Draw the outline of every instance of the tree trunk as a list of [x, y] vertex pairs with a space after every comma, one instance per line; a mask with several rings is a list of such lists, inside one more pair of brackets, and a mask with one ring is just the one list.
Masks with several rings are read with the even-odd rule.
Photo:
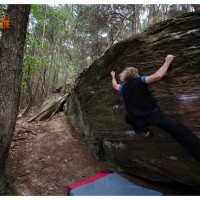
[[44, 45], [44, 39], [45, 37], [44, 38], [45, 34], [46, 22], [46, 20], [47, 16], [46, 18], [47, 12], [47, 8], [48, 8], [46, 4], [45, 11], [45, 17], [43, 27], [42, 41], [42, 49]]
[[192, 4], [192, 5], [194, 8], [195, 12], [200, 11], [200, 4]]
[[30, 9], [30, 5], [9, 5], [7, 12], [10, 17], [10, 29], [6, 29], [2, 31], [2, 35], [0, 43], [0, 195], [3, 195], [5, 193], [4, 182], [4, 174], [5, 164], [7, 157], [16, 123], [16, 120], [18, 112], [20, 96], [20, 90], [22, 74], [22, 67], [24, 47], [27, 27]]
[[31, 77], [30, 72], [30, 65], [28, 68], [28, 77], [26, 81], [27, 88], [26, 93], [28, 93], [27, 99], [28, 97], [28, 102], [27, 106], [22, 114], [20, 114], [21, 116], [19, 117], [21, 117], [28, 113], [29, 109], [30, 109], [30, 105], [32, 105], [33, 99], [32, 88], [30, 82]]
[[93, 61], [98, 58], [98, 57], [100, 54], [99, 43], [98, 36], [98, 32], [99, 30], [98, 25], [93, 25], [96, 27], [92, 27], [91, 34], [93, 38], [92, 37], [91, 52], [92, 50], [91, 55], [91, 57]]
[[167, 12], [167, 4], [162, 4], [162, 15], [163, 21], [168, 19]]
[[100, 55], [100, 51], [101, 53], [100, 49], [99, 38], [98, 34], [99, 30], [98, 16], [98, 11], [99, 13], [100, 6], [98, 5], [95, 10], [94, 12], [93, 10], [92, 16], [94, 16], [92, 20], [89, 29], [90, 27], [91, 41], [91, 57], [92, 61], [93, 61], [99, 57]]
[[138, 32], [139, 22], [139, 20], [137, 15], [135, 13], [134, 19], [133, 17], [134, 24], [133, 31], [133, 35], [138, 34], [139, 30]]
[[155, 4], [150, 4], [149, 12], [148, 19], [148, 26], [155, 24], [154, 23], [155, 7]]
[[134, 35], [138, 33], [139, 32], [138, 29], [139, 25], [139, 21], [138, 16], [136, 10], [136, 5], [133, 5], [133, 12], [134, 10], [132, 21], [131, 19], [132, 23], [132, 35]]
[[182, 13], [186, 13], [187, 11], [185, 4], [181, 4], [181, 7]]
[[17, 117], [22, 117], [26, 115], [29, 111], [33, 105], [33, 104], [35, 100], [35, 99], [38, 89], [41, 78], [39, 77], [36, 84], [36, 88], [33, 94], [33, 89], [35, 88], [32, 88], [30, 82], [29, 82], [30, 80], [27, 81], [27, 87], [28, 99], [28, 103], [26, 107], [22, 113], [19, 114], [21, 115]]
[[66, 92], [67, 87], [67, 83], [68, 75], [67, 69], [65, 73], [63, 76], [63, 80], [61, 93], [66, 93], [67, 91]]
[[112, 34], [113, 30], [112, 32], [113, 27], [112, 23], [110, 21], [112, 17], [112, 15], [109, 15], [109, 16], [106, 23], [109, 29], [109, 30], [107, 34], [106, 40], [107, 44], [107, 49], [108, 49], [112, 46], [113, 42], [113, 32]]
[[[44, 94], [45, 99], [47, 95], [46, 84], [46, 74], [47, 68], [46, 70], [46, 65], [44, 65], [44, 69], [43, 71], [41, 70], [42, 85], [42, 89], [44, 93]], [[44, 43], [45, 33], [46, 25], [47, 11], [48, 8], [46, 4], [45, 11], [45, 17], [43, 27], [42, 42], [42, 48], [44, 47]], [[44, 52], [40, 53], [43, 54], [43, 53]]]
[[[57, 63], [58, 62], [55, 62], [54, 65], [54, 71], [52, 83], [51, 92], [55, 91], [55, 90], [57, 86], [58, 74], [59, 68], [58, 70], [59, 67]], [[59, 56], [58, 57], [58, 53], [56, 53], [55, 56], [55, 61], [57, 60]]]
[[126, 19], [126, 15], [124, 15], [122, 20], [121, 23], [121, 24], [116, 33], [113, 37], [113, 33], [112, 35], [113, 30], [112, 32], [113, 25], [109, 25], [110, 30], [111, 28], [110, 34], [108, 34], [107, 38], [107, 42], [108, 44], [107, 49], [113, 46], [114, 43], [123, 30], [124, 26], [124, 22]]
[[187, 4], [187, 12], [191, 12], [191, 4]]

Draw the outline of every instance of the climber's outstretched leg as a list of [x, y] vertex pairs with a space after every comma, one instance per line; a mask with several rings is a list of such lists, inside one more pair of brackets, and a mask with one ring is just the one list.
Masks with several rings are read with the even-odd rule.
[[160, 111], [156, 111], [149, 116], [148, 120], [147, 120], [149, 125], [156, 126], [168, 132], [180, 143], [191, 153], [196, 160], [200, 162], [200, 140], [191, 130], [181, 123], [174, 119], [169, 117], [161, 112]]

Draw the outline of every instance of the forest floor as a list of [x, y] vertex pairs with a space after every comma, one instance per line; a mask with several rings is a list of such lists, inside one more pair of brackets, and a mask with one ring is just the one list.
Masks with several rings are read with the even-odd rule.
[[108, 169], [107, 163], [99, 162], [90, 152], [82, 136], [78, 135], [67, 122], [64, 113], [60, 112], [52, 117], [51, 121], [42, 121], [27, 123], [30, 116], [28, 116], [17, 121], [16, 128], [11, 146], [7, 163], [6, 173], [9, 181], [21, 195], [67, 195], [67, 190], [66, 186], [74, 183], [89, 176], [95, 175], [99, 171]]
[[[102, 161], [98, 161], [93, 155], [85, 143], [84, 137], [79, 134], [67, 123], [67, 119], [63, 112], [60, 112], [52, 117], [50, 121], [41, 121], [28, 123], [27, 121], [31, 118], [30, 113], [27, 117], [22, 118], [17, 121], [16, 127], [7, 162], [6, 173], [9, 183], [18, 191], [19, 195], [32, 196], [62, 196], [67, 195], [67, 186], [75, 183], [83, 179], [94, 175], [101, 170], [113, 170], [117, 171], [114, 167]], [[157, 185], [151, 183], [123, 173], [120, 174], [136, 184], [165, 193], [167, 195], [183, 195], [182, 189], [178, 190], [174, 188], [169, 189], [168, 187]]]

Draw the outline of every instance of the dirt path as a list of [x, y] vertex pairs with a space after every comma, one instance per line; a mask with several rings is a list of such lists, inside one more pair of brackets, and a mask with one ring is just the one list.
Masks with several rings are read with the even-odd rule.
[[95, 175], [98, 171], [108, 169], [107, 164], [98, 162], [90, 152], [82, 137], [77, 134], [66, 121], [64, 113], [60, 112], [53, 117], [49, 122], [34, 122], [29, 124], [25, 122], [26, 119], [17, 120], [17, 125], [10, 151], [7, 163], [6, 173], [10, 182], [18, 191], [22, 195], [66, 195], [67, 191], [66, 186], [74, 183], [86, 177]]

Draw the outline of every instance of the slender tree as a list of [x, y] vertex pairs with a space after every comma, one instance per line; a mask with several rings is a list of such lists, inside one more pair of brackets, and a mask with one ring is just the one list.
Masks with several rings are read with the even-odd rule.
[[194, 8], [195, 12], [196, 12], [200, 11], [200, 4], [192, 4], [192, 5]]
[[168, 9], [168, 5], [166, 4], [162, 4], [162, 19], [163, 21], [168, 19], [168, 14], [167, 16]]
[[187, 4], [187, 12], [191, 12], [192, 8], [191, 9], [191, 4]]
[[138, 33], [139, 23], [139, 15], [135, 4], [133, 7], [133, 26], [132, 35], [134, 35]]
[[2, 31], [2, 36], [0, 42], [0, 192], [1, 196], [5, 192], [4, 183], [5, 178], [4, 174], [5, 164], [7, 157], [16, 123], [16, 119], [17, 117], [19, 104], [21, 83], [22, 73], [22, 67], [24, 46], [25, 42], [28, 19], [29, 17], [30, 5], [9, 5], [7, 11], [10, 17], [11, 24], [10, 29], [6, 29]]
[[155, 11], [155, 4], [150, 4], [149, 10], [148, 21], [148, 26], [153, 25], [154, 21]]

